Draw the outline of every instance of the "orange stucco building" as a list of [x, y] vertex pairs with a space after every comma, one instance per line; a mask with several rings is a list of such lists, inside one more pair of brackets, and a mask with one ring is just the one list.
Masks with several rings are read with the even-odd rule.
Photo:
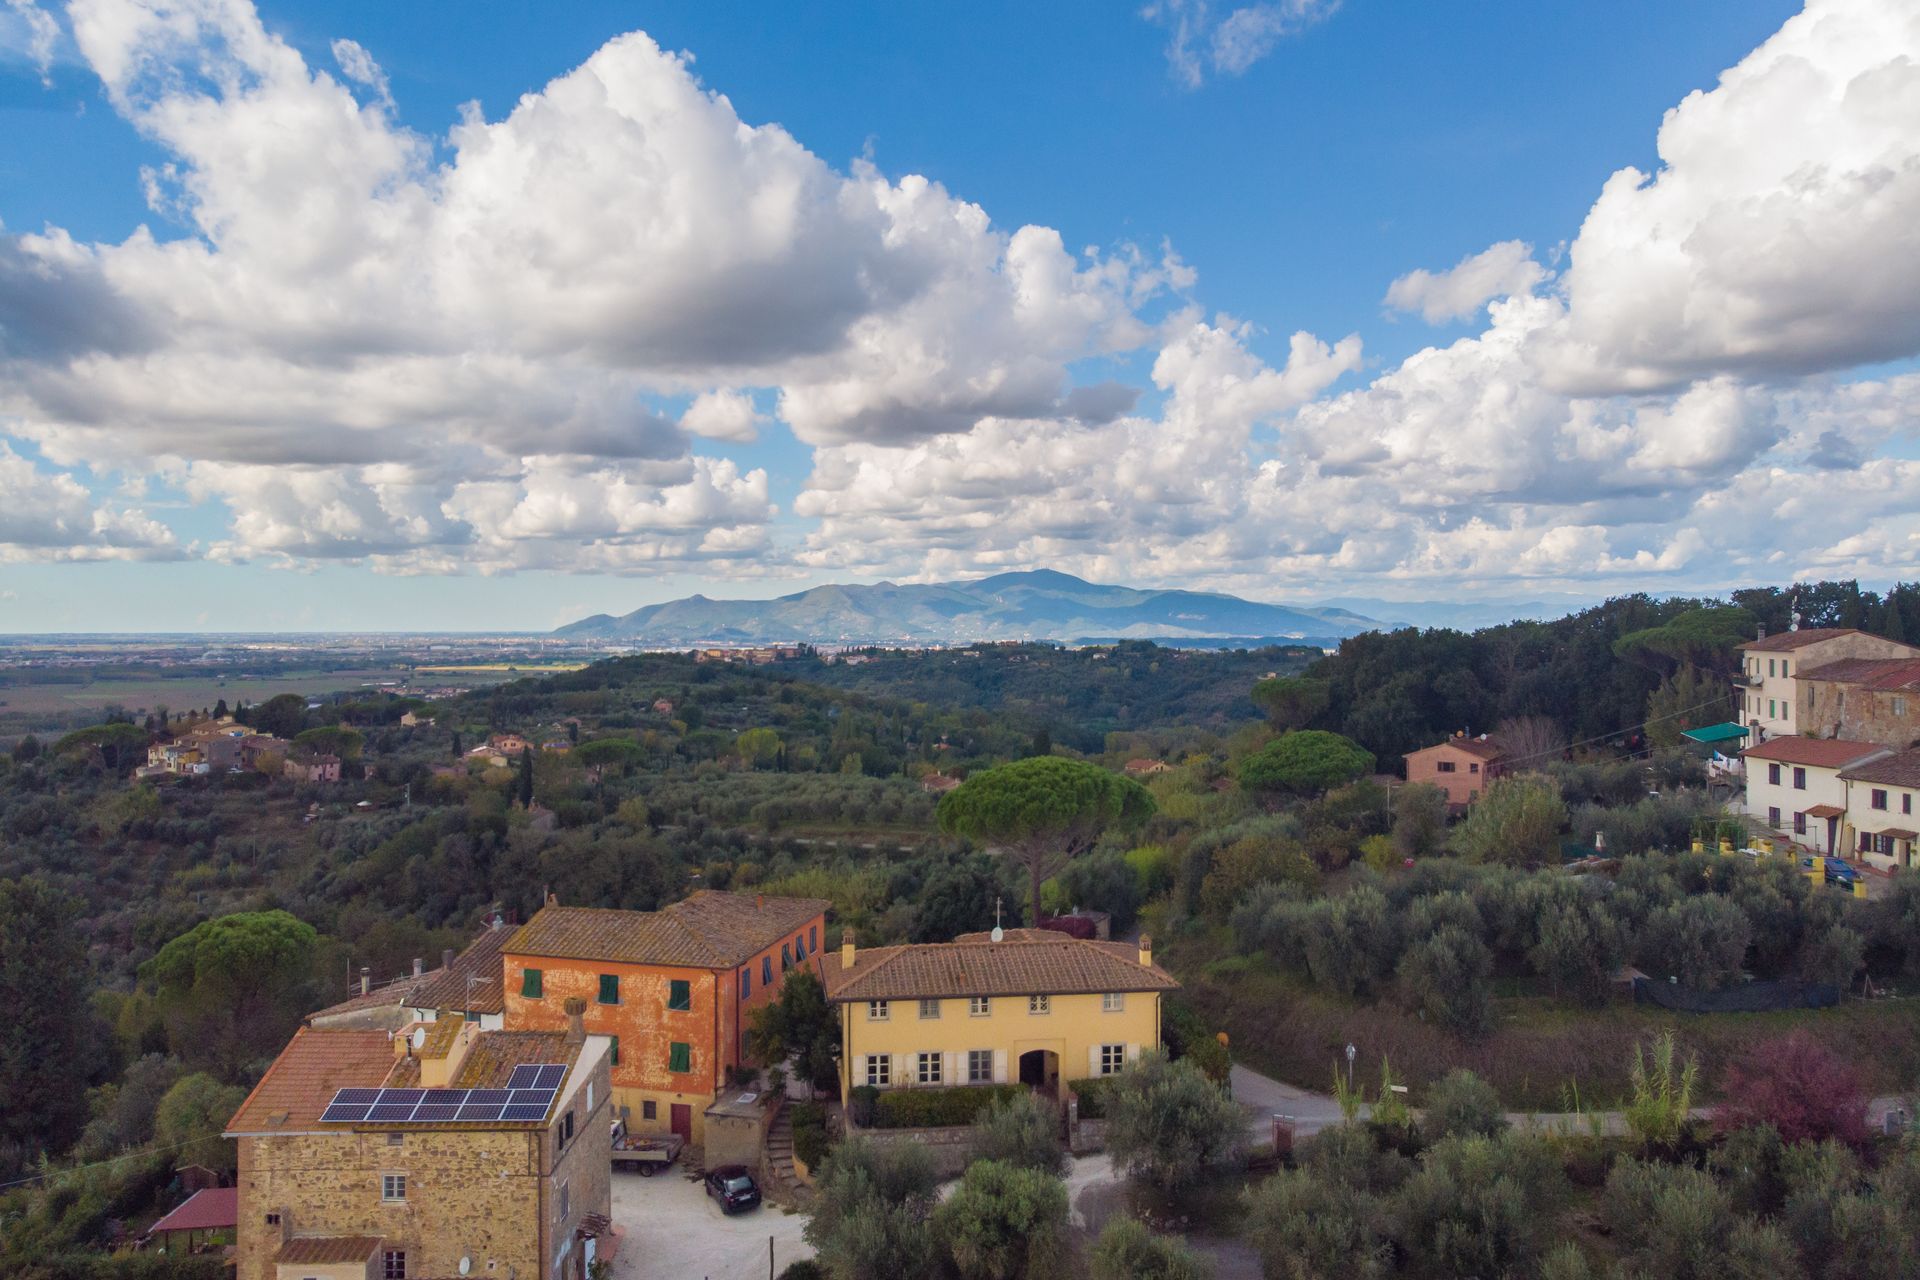
[[1485, 788], [1489, 780], [1501, 772], [1502, 750], [1496, 742], [1483, 735], [1479, 737], [1456, 736], [1445, 742], [1407, 754], [1405, 758], [1407, 782], [1432, 784], [1445, 792], [1450, 808], [1461, 809], [1471, 804]]
[[613, 1037], [612, 1087], [615, 1106], [632, 1132], [674, 1132], [700, 1143], [704, 1110], [726, 1084], [726, 1072], [746, 1060], [744, 1041], [749, 1011], [776, 997], [787, 973], [803, 963], [819, 974], [818, 952], [824, 941], [826, 901], [704, 891], [654, 913], [564, 906], [551, 900], [503, 946], [506, 1028], [553, 1029], [565, 1027], [564, 1000], [577, 995], [586, 1001], [585, 1025], [589, 1033]]

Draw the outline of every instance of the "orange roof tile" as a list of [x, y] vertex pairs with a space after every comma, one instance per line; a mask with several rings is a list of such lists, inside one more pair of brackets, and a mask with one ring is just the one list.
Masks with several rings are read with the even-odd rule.
[[824, 952], [825, 983], [829, 999], [838, 1002], [971, 996], [1098, 993], [1176, 989], [1180, 984], [1159, 965], [1140, 965], [1134, 945], [1083, 940], [1048, 930], [1010, 929], [998, 944], [985, 934], [966, 935], [950, 943], [897, 945], [858, 951], [852, 969], [842, 969], [839, 951]]
[[1816, 767], [1842, 769], [1890, 751], [1879, 744], [1840, 739], [1820, 739], [1783, 735], [1741, 752], [1744, 758]]
[[1784, 632], [1744, 642], [1735, 646], [1739, 650], [1763, 652], [1792, 651], [1818, 642], [1843, 636], [1864, 634], [1855, 628], [1809, 628]]
[[1872, 689], [1893, 690], [1920, 687], [1920, 658], [1856, 658], [1840, 660], [1799, 672], [1799, 679], [1826, 681], [1859, 685]]
[[394, 1065], [394, 1055], [386, 1031], [365, 1029], [319, 1029], [305, 1026], [297, 1032], [228, 1123], [228, 1132], [266, 1133], [306, 1128], [314, 1123], [339, 1089], [351, 1087], [376, 1087], [383, 1084]]
[[149, 1231], [209, 1230], [236, 1226], [238, 1213], [238, 1189], [234, 1187], [202, 1189], [155, 1223]]
[[714, 969], [735, 967], [825, 912], [831, 904], [825, 900], [701, 891], [685, 900], [653, 912], [546, 905], [504, 945], [504, 951], [516, 955], [670, 965]]
[[370, 1258], [383, 1242], [377, 1237], [318, 1236], [314, 1237], [294, 1237], [285, 1242], [275, 1256], [275, 1263], [317, 1265], [363, 1262]]

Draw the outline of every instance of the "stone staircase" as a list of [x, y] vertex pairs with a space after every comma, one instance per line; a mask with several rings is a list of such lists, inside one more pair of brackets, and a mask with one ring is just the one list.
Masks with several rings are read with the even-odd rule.
[[799, 1183], [795, 1172], [793, 1136], [789, 1106], [783, 1104], [768, 1129], [763, 1163], [767, 1185], [764, 1190], [767, 1197], [785, 1205], [800, 1207], [811, 1192]]

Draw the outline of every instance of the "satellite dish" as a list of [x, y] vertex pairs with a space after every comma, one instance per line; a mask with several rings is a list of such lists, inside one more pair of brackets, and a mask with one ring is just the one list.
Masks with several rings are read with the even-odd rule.
[[470, 1273], [472, 1264], [471, 1257], [463, 1255], [459, 1260], [457, 1264], [457, 1268], [460, 1275], [464, 1276]]
[[1004, 930], [997, 924], [991, 932], [991, 940], [997, 943], [1003, 941], [1004, 937]]

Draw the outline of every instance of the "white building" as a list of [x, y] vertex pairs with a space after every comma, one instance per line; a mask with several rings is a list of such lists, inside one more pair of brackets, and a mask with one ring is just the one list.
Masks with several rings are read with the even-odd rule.
[[1859, 860], [1887, 870], [1913, 866], [1914, 844], [1920, 840], [1920, 819], [1914, 811], [1920, 807], [1920, 749], [1884, 754], [1843, 770], [1840, 775], [1848, 790], [1846, 822], [1851, 830], [1850, 847]]
[[1801, 694], [1794, 678], [1802, 671], [1848, 658], [1904, 658], [1916, 656], [1915, 647], [1850, 628], [1809, 628], [1760, 637], [1737, 646], [1742, 655], [1742, 672], [1734, 678], [1740, 701], [1740, 721], [1752, 731], [1751, 741], [1756, 743], [1801, 732], [1797, 710]]
[[1744, 752], [1746, 772], [1746, 811], [1775, 830], [1790, 835], [1797, 842], [1824, 854], [1849, 851], [1849, 782], [1841, 774], [1893, 754], [1888, 748], [1875, 744], [1836, 739], [1816, 739], [1788, 736], [1775, 738]]

